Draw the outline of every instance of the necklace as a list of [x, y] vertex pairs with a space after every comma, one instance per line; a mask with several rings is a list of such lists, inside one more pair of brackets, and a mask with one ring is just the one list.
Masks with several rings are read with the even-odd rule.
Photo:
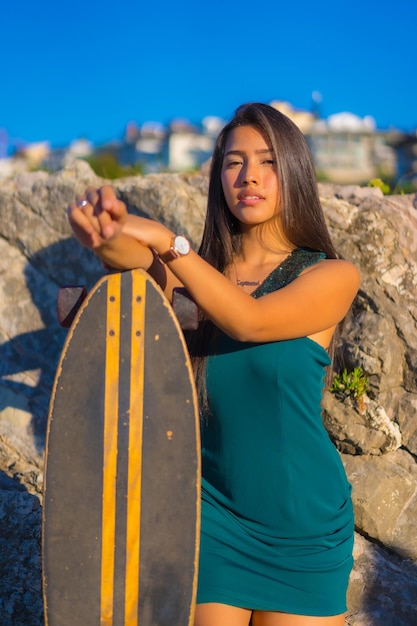
[[236, 279], [236, 285], [243, 287], [248, 286], [252, 287], [256, 287], [260, 285], [261, 281], [260, 280], [256, 281], [240, 280], [238, 276], [236, 264], [234, 261], [234, 267]]
[[236, 277], [236, 284], [239, 286], [258, 286], [260, 285], [260, 281], [242, 281]]

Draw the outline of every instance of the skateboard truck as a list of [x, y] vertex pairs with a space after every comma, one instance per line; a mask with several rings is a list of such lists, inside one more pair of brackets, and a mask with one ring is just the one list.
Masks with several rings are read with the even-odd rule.
[[198, 307], [194, 300], [191, 297], [188, 291], [184, 288], [178, 288], [173, 289], [172, 305], [175, 314], [183, 330], [193, 330], [197, 329], [199, 323], [198, 316]]
[[87, 289], [83, 286], [63, 286], [58, 290], [57, 305], [57, 314], [60, 325], [65, 328], [69, 328], [74, 320], [76, 314], [87, 295]]
[[[87, 295], [87, 289], [83, 286], [64, 286], [59, 289], [57, 300], [57, 316], [60, 325], [65, 328], [69, 328], [74, 320], [76, 314], [81, 306]], [[173, 297], [172, 306], [180, 325], [183, 330], [195, 330], [198, 326], [198, 307], [185, 288], [175, 288], [173, 291]]]

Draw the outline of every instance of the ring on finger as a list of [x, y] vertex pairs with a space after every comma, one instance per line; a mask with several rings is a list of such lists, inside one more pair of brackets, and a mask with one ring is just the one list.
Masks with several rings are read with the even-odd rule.
[[80, 209], [81, 208], [85, 207], [88, 203], [88, 201], [84, 199], [77, 201], [77, 205]]

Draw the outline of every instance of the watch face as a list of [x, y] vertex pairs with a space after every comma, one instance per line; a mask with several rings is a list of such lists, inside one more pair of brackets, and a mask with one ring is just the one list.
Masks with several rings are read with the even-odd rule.
[[188, 240], [184, 237], [180, 235], [179, 235], [175, 237], [174, 242], [174, 246], [177, 251], [178, 251], [180, 255], [185, 255], [189, 253], [190, 249], [190, 244]]

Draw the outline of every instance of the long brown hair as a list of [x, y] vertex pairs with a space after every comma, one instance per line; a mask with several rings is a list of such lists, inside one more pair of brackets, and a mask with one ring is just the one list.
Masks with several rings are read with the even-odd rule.
[[[221, 180], [221, 173], [227, 139], [232, 130], [240, 126], [251, 126], [261, 133], [273, 152], [279, 184], [279, 218], [281, 231], [291, 245], [325, 252], [328, 258], [337, 258], [324, 217], [319, 197], [314, 165], [306, 140], [300, 130], [287, 116], [270, 106], [262, 103], [249, 103], [239, 107], [231, 121], [224, 127], [217, 138], [211, 162], [206, 219], [199, 254], [214, 267], [222, 272], [233, 262], [234, 255], [240, 251], [240, 233], [239, 224], [228, 208], [223, 191]], [[209, 322], [203, 320], [198, 329], [189, 335], [189, 345], [195, 371], [200, 402], [207, 407], [205, 380], [205, 361], [209, 344], [216, 332], [215, 327]]]

